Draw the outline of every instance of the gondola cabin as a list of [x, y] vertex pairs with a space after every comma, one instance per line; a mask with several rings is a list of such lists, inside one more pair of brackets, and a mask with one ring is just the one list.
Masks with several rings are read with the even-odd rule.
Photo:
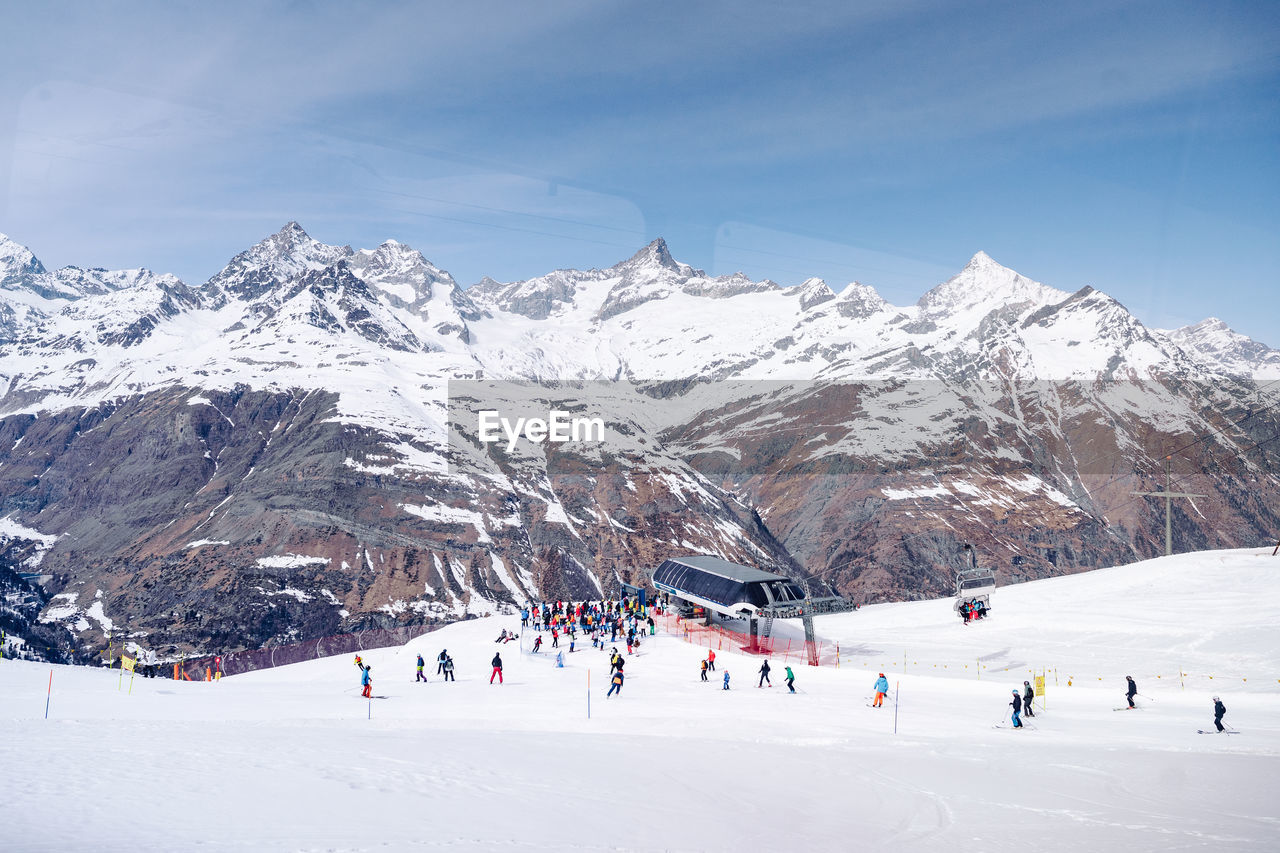
[[[956, 576], [956, 598], [952, 608], [967, 622], [974, 618], [983, 618], [991, 612], [991, 596], [996, 586], [995, 571], [973, 567], [960, 570]], [[966, 607], [969, 611], [966, 618]]]

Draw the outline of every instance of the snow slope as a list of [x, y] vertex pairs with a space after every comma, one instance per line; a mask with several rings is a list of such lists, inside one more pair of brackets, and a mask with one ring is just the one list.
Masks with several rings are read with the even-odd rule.
[[[211, 684], [137, 679], [130, 694], [116, 690], [120, 673], [6, 661], [0, 663], [0, 753], [10, 789], [0, 845], [5, 850], [691, 850], [855, 850], [872, 843], [896, 850], [1275, 850], [1280, 836], [1280, 655], [1280, 560], [1261, 549], [1188, 555], [997, 590], [992, 619], [965, 628], [942, 601], [877, 606], [818, 621], [819, 633], [842, 642], [841, 668], [796, 667], [800, 695], [786, 695], [777, 665], [772, 690], [754, 688], [758, 660], [723, 650], [716, 663], [733, 674], [730, 692], [697, 679], [701, 649], [661, 635], [628, 659], [624, 693], [606, 701], [607, 654], [586, 644], [557, 669], [548, 655], [521, 655], [517, 644], [495, 645], [492, 638], [516, 620], [497, 617], [456, 624], [400, 647], [366, 652], [380, 700], [362, 701], [349, 655], [253, 673]], [[997, 727], [1024, 663], [1052, 666], [1047, 706], [1024, 732]], [[871, 681], [881, 663], [901, 692], [899, 711], [866, 707]], [[1210, 722], [1212, 693], [1222, 695], [1239, 736], [1197, 735]], [[1124, 674], [1134, 674], [1144, 695], [1140, 711], [1117, 713]], [[458, 662], [458, 683], [441, 684], [430, 662], [446, 646]], [[1200, 673], [1186, 683], [1152, 676], [1183, 661]], [[982, 675], [928, 664], [979, 658], [989, 663]], [[488, 685], [489, 659], [500, 648], [507, 683]], [[429, 684], [413, 683], [414, 656], [428, 659]], [[905, 676], [887, 666], [904, 647], [913, 661]], [[51, 670], [53, 689], [48, 722], [43, 717]]]

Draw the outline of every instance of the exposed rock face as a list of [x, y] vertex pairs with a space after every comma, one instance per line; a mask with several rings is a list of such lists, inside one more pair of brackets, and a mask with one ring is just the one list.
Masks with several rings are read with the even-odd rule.
[[[0, 239], [0, 545], [13, 567], [43, 578], [40, 603], [50, 632], [70, 626], [82, 648], [127, 631], [161, 651], [233, 650], [366, 628], [456, 619], [533, 598], [598, 596], [676, 553], [699, 551], [778, 569], [868, 601], [946, 592], [969, 541], [1006, 581], [1088, 569], [1157, 553], [1163, 546], [1163, 503], [1129, 494], [1163, 487], [1163, 456], [1175, 452], [1174, 487], [1211, 496], [1173, 504], [1177, 549], [1251, 545], [1280, 528], [1279, 419], [1254, 386], [1280, 362], [1276, 352], [1213, 322], [1175, 332], [1150, 331], [1116, 301], [1087, 287], [1071, 295], [1027, 279], [981, 254], [913, 306], [893, 307], [863, 284], [835, 293], [817, 278], [791, 289], [737, 275], [714, 277], [675, 260], [661, 240], [608, 270], [562, 271], [511, 285], [488, 280], [467, 290], [413, 249], [391, 240], [372, 251], [322, 245], [293, 223], [234, 259], [201, 288], [146, 271], [48, 270], [20, 245]], [[599, 416], [609, 424], [606, 442], [482, 442], [476, 434], [476, 407], [521, 405]]]

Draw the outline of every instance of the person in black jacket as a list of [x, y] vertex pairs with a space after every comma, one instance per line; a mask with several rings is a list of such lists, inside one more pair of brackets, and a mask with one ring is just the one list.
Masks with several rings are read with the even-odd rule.
[[759, 671], [760, 673], [760, 679], [757, 687], [763, 687], [766, 682], [769, 682], [771, 687], [771, 682], [769, 679], [770, 666], [767, 659], [763, 662]]
[[1135, 706], [1134, 697], [1138, 694], [1138, 689], [1132, 676], [1126, 676], [1127, 684], [1127, 691], [1126, 696], [1128, 703], [1128, 708], [1132, 710]]
[[441, 674], [444, 668], [444, 664], [448, 657], [447, 650], [442, 650], [437, 658], [438, 664], [437, 675]]
[[1022, 701], [1018, 689], [1013, 689], [1012, 694], [1013, 698], [1011, 703], [1009, 703], [1012, 707], [1012, 723], [1014, 728], [1022, 728], [1022, 723], [1020, 719], [1020, 715], [1022, 708]]
[[1034, 689], [1028, 681], [1024, 681], [1024, 689], [1023, 702], [1026, 716], [1031, 717], [1035, 716], [1033, 709]]
[[502, 667], [502, 661], [499, 653], [496, 653], [491, 663], [493, 667], [490, 682], [491, 685], [495, 676], [498, 678], [499, 684], [503, 684]]
[[1221, 720], [1225, 714], [1226, 709], [1219, 697], [1213, 696], [1214, 708], [1214, 723], [1219, 734], [1224, 731], [1224, 726]]

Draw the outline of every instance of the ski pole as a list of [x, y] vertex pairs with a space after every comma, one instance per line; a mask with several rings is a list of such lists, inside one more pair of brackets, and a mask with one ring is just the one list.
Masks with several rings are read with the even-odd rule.
[[1150, 701], [1157, 701], [1152, 697], [1148, 696], [1145, 694], [1139, 694], [1135, 694], [1142, 697], [1142, 698], [1147, 699]]

